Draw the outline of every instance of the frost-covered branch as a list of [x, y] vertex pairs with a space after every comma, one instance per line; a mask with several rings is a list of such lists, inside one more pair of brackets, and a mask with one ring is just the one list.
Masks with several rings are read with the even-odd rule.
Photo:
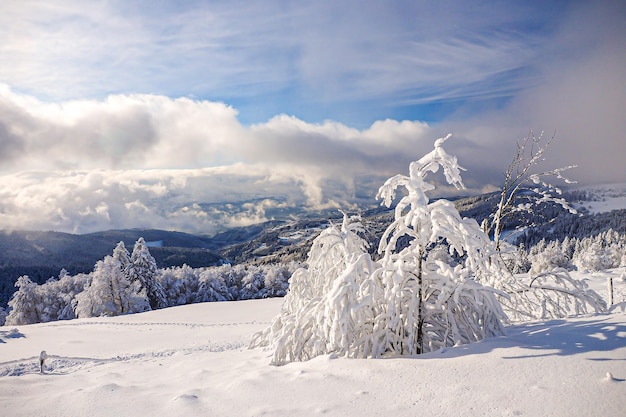
[[[505, 176], [498, 203], [492, 217], [482, 226], [488, 234], [492, 234], [496, 250], [500, 250], [500, 241], [505, 221], [514, 213], [525, 212], [533, 212], [534, 208], [543, 203], [551, 203], [556, 204], [575, 214], [576, 212], [564, 198], [560, 197], [562, 190], [549, 182], [549, 178], [561, 180], [568, 184], [575, 183], [563, 175], [564, 172], [576, 167], [575, 165], [535, 173], [531, 171], [545, 160], [544, 156], [554, 136], [542, 144], [543, 132], [537, 137], [532, 131], [521, 141], [517, 143], [517, 149], [512, 161], [504, 174]], [[527, 193], [531, 201], [521, 204], [515, 204], [516, 200], [522, 193]]]
[[510, 291], [510, 297], [503, 304], [510, 318], [515, 321], [531, 319], [548, 319], [561, 318], [574, 315], [605, 312], [607, 308], [605, 301], [583, 281], [572, 278], [566, 269], [556, 268], [550, 271], [538, 274], [530, 278], [528, 284], [524, 284], [521, 280], [517, 281]]

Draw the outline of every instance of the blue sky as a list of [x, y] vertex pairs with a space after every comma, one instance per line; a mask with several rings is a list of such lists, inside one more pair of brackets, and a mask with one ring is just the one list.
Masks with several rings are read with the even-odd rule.
[[[186, 217], [185, 223], [171, 223], [173, 228], [210, 218], [212, 223], [264, 220], [267, 207], [280, 203], [310, 207], [351, 206], [366, 183], [371, 185], [373, 197], [379, 180], [405, 170], [409, 162], [429, 151], [435, 138], [453, 132], [448, 147], [468, 170], [465, 177], [470, 193], [496, 189], [518, 141], [531, 131], [557, 133], [549, 154], [551, 167], [579, 164], [572, 176], [584, 184], [626, 181], [623, 158], [626, 153], [626, 117], [626, 6], [620, 1], [298, 1], [54, 1], [4, 1], [0, 6], [0, 193], [0, 225], [79, 231], [133, 224], [148, 217], [158, 224]], [[245, 201], [272, 198], [238, 219], [218, 218], [192, 205], [224, 200]], [[204, 178], [205, 188], [221, 189], [221, 195], [206, 193], [200, 186], [189, 187], [190, 178]], [[161, 214], [151, 201], [170, 208]], [[28, 207], [39, 207], [28, 216]]]
[[[155, 1], [60, 2], [16, 1], [5, 5], [2, 56], [12, 63], [0, 72], [2, 80], [17, 90], [45, 100], [101, 99], [110, 94], [147, 93], [221, 101], [236, 107], [243, 124], [263, 122], [283, 112], [313, 123], [330, 119], [362, 128], [375, 121], [387, 118], [437, 122], [462, 107], [497, 107], [520, 91], [538, 84], [540, 68], [550, 50], [560, 22], [576, 5], [571, 2], [465, 1], [445, 2], [403, 1], [312, 1], [193, 1], [189, 2]], [[561, 60], [576, 52], [563, 47]]]

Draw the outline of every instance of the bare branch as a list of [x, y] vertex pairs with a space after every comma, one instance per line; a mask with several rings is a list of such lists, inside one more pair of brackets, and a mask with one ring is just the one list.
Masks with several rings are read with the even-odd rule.
[[[486, 224], [485, 230], [489, 234], [493, 233], [493, 238], [497, 251], [500, 247], [500, 241], [505, 221], [514, 213], [523, 212], [532, 212], [533, 208], [542, 203], [554, 203], [575, 214], [575, 211], [565, 199], [559, 197], [562, 193], [561, 189], [551, 184], [547, 179], [551, 178], [561, 180], [568, 184], [575, 183], [562, 174], [577, 166], [573, 165], [534, 173], [531, 171], [545, 160], [544, 156], [555, 135], [551, 137], [542, 144], [543, 132], [537, 136], [531, 130], [526, 137], [516, 144], [516, 152], [504, 175], [505, 177], [499, 200], [490, 223]], [[523, 205], [515, 205], [516, 199], [523, 190], [531, 193], [532, 201]]]

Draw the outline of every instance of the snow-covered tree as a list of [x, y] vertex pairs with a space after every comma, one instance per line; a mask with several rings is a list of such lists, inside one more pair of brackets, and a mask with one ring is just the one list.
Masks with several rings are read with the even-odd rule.
[[253, 299], [258, 297], [262, 297], [264, 292], [264, 284], [265, 278], [263, 270], [257, 266], [252, 265], [247, 268], [246, 273], [242, 280], [241, 285], [240, 294], [240, 298], [245, 299]]
[[134, 313], [149, 310], [149, 304], [145, 289], [140, 288], [139, 282], [131, 282], [127, 277], [118, 258], [107, 256], [102, 260], [97, 262], [91, 277], [91, 283], [81, 293], [76, 296], [76, 306], [75, 313], [78, 318], [88, 317], [111, 316]]
[[[421, 353], [460, 343], [465, 343], [504, 333], [502, 321], [504, 315], [495, 297], [493, 288], [480, 284], [477, 274], [488, 270], [491, 247], [488, 238], [474, 219], [462, 219], [452, 202], [442, 199], [431, 203], [427, 193], [436, 187], [425, 180], [429, 173], [436, 173], [441, 167], [448, 183], [458, 188], [464, 188], [460, 174], [461, 169], [456, 158], [446, 153], [442, 145], [451, 135], [436, 140], [434, 150], [409, 166], [409, 176], [397, 175], [387, 180], [378, 193], [386, 206], [391, 205], [399, 188], [404, 188], [406, 193], [396, 206], [394, 220], [382, 236], [379, 247], [382, 267], [373, 273], [373, 279], [379, 282], [384, 294], [381, 301], [382, 313], [378, 313], [378, 333], [375, 340], [377, 356], [386, 352], [406, 354]], [[453, 266], [440, 260], [428, 261], [429, 251], [442, 243], [448, 246], [450, 253], [463, 258], [463, 263]]]
[[10, 311], [6, 318], [5, 325], [20, 325], [37, 323], [41, 321], [39, 313], [41, 309], [40, 302], [37, 292], [37, 284], [30, 280], [28, 276], [24, 275], [19, 277], [15, 284], [18, 289], [13, 295], [8, 304]]
[[167, 307], [167, 298], [163, 289], [157, 278], [157, 267], [155, 259], [151, 255], [143, 237], [140, 237], [135, 244], [130, 258], [130, 262], [127, 268], [127, 277], [131, 283], [138, 282], [140, 289], [144, 289], [148, 298], [151, 310]]
[[[197, 290], [193, 295], [193, 302], [229, 301], [237, 299], [234, 295], [230, 293], [224, 277], [220, 272], [224, 270], [220, 268], [203, 268], [197, 272]], [[259, 298], [256, 294], [253, 298]]]
[[266, 290], [266, 297], [282, 297], [286, 295], [289, 286], [287, 277], [291, 275], [288, 269], [285, 265], [275, 265], [277, 266], [272, 266], [267, 270], [264, 281], [264, 285]]
[[129, 266], [131, 262], [129, 253], [123, 241], [120, 241], [116, 246], [113, 251], [112, 258], [119, 263], [119, 266], [122, 271], [126, 271]]
[[167, 298], [167, 302], [168, 306], [184, 305], [192, 302], [192, 294], [197, 291], [198, 283], [198, 277], [194, 269], [185, 264], [180, 267], [170, 267], [159, 271], [159, 281], [163, 288]]
[[543, 272], [550, 271], [556, 268], [571, 270], [572, 268], [571, 262], [563, 252], [561, 246], [558, 241], [552, 241], [539, 251], [535, 251], [529, 258], [531, 265], [529, 272], [532, 276]]
[[[268, 329], [254, 336], [250, 346], [271, 346], [275, 349], [272, 363], [276, 364], [309, 359], [317, 355], [332, 352], [350, 357], [379, 357], [386, 354], [415, 354], [503, 333], [503, 314], [491, 288], [481, 285], [477, 280], [476, 272], [487, 269], [491, 246], [488, 238], [474, 220], [462, 219], [452, 203], [443, 199], [430, 204], [427, 193], [435, 187], [424, 179], [442, 167], [448, 183], [461, 188], [460, 168], [455, 158], [447, 154], [442, 147], [447, 137], [436, 140], [434, 150], [419, 160], [410, 164], [409, 176], [397, 175], [389, 179], [381, 188], [378, 195], [388, 207], [394, 200], [398, 188], [404, 188], [407, 193], [396, 206], [394, 220], [384, 233], [379, 245], [380, 263], [373, 262], [365, 249], [365, 242], [356, 232], [361, 224], [348, 221], [345, 215], [341, 229], [332, 225], [315, 239], [308, 258], [308, 268], [294, 272], [281, 312]], [[429, 261], [429, 252], [441, 245], [448, 247], [449, 253], [460, 258], [462, 263], [446, 264], [451, 259], [434, 254]]]

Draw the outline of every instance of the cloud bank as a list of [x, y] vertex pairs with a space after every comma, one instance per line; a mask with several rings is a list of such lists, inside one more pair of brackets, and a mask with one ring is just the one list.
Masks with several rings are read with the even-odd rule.
[[[184, 98], [175, 99], [154, 95], [115, 95], [101, 101], [72, 101], [60, 103], [44, 103], [30, 96], [17, 94], [5, 85], [0, 90], [0, 144], [3, 174], [0, 178], [0, 228], [48, 228], [79, 233], [116, 227], [162, 227], [209, 233], [225, 226], [268, 220], [266, 208], [319, 209], [333, 207], [352, 208], [364, 199], [374, 204], [372, 183], [406, 165], [419, 151], [432, 145], [434, 130], [421, 122], [380, 121], [361, 131], [333, 121], [312, 125], [292, 116], [279, 115], [264, 123], [245, 127], [238, 122], [236, 110], [224, 104]], [[240, 204], [229, 213], [224, 203]]]
[[[556, 135], [545, 166], [580, 165], [570, 176], [582, 184], [626, 181], [626, 119], [622, 114], [626, 106], [626, 10], [620, 2], [560, 2], [550, 7], [519, 2], [437, 4], [414, 2], [362, 6], [333, 2], [250, 2], [234, 9], [231, 2], [193, 2], [174, 8], [168, 3], [105, 2], [86, 9], [81, 2], [27, 1], [4, 4], [0, 16], [0, 61], [12, 64], [0, 66], [0, 229], [21, 228], [83, 232], [121, 227], [153, 227], [209, 233], [228, 226], [249, 224], [299, 211], [337, 207], [347, 209], [373, 204], [377, 187], [390, 175], [406, 172], [408, 164], [430, 150], [435, 139], [452, 132], [447, 148], [469, 170], [463, 175], [470, 194], [495, 189], [515, 150], [515, 143], [532, 131]], [[426, 105], [432, 113], [444, 106], [443, 116], [425, 123], [419, 113]], [[410, 117], [386, 118], [397, 109]]]

